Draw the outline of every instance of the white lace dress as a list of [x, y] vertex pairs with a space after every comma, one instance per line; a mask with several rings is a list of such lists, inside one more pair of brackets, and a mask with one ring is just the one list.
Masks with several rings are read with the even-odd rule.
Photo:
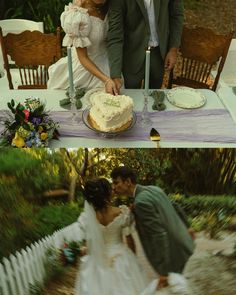
[[[65, 6], [65, 10], [61, 16], [61, 25], [66, 34], [63, 40], [63, 46], [72, 46], [72, 57], [73, 73], [74, 85], [80, 87], [84, 87], [88, 89], [104, 87], [103, 83], [84, 68], [79, 61], [76, 50], [77, 46], [82, 48], [87, 47], [87, 53], [90, 58], [102, 72], [109, 76], [109, 68], [106, 47], [106, 39], [108, 28], [108, 24], [107, 17], [103, 20], [97, 17], [91, 16], [88, 13], [87, 9], [80, 7], [76, 4], [69, 3], [69, 5]], [[65, 89], [69, 87], [67, 57], [64, 57], [49, 67], [49, 79], [47, 85], [48, 89]]]
[[[140, 295], [144, 290], [147, 285], [145, 277], [141, 270], [136, 258], [136, 257], [126, 244], [123, 243], [123, 235], [129, 234], [131, 230], [131, 217], [129, 209], [125, 206], [121, 206], [121, 212], [111, 223], [106, 226], [99, 224], [104, 239], [105, 245], [103, 250], [106, 260], [106, 266], [95, 265], [92, 263], [90, 255], [84, 256], [81, 260], [80, 268], [74, 293], [76, 295], [96, 295], [100, 294], [105, 295]], [[82, 213], [79, 219], [80, 228], [86, 228], [86, 216]], [[146, 294], [153, 294], [153, 292], [145, 293]]]

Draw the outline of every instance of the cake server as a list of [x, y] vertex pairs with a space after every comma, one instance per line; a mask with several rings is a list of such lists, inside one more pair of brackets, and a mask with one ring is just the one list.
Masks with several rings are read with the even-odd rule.
[[157, 143], [157, 148], [161, 147], [160, 146], [160, 142], [161, 138], [159, 132], [154, 128], [152, 128], [150, 132], [150, 139], [153, 141]]

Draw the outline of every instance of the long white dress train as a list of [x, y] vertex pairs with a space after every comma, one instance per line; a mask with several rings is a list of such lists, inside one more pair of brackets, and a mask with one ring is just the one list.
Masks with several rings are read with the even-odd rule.
[[[80, 216], [78, 220], [80, 230], [84, 233], [81, 235], [87, 242], [88, 254], [80, 259], [80, 266], [73, 295], [159, 295], [186, 294], [184, 286], [186, 282], [181, 275], [175, 274], [170, 275], [172, 288], [156, 291], [157, 284], [157, 280], [149, 282], [141, 268], [135, 255], [123, 241], [124, 235], [128, 235], [133, 231], [132, 218], [129, 209], [125, 206], [121, 206], [121, 213], [108, 225], [104, 226], [98, 222], [94, 209], [85, 201], [85, 210]], [[176, 292], [171, 292], [177, 287]]]
[[147, 282], [141, 270], [135, 255], [133, 253], [123, 241], [123, 235], [129, 234], [131, 229], [131, 216], [129, 210], [126, 206], [121, 206], [121, 212], [111, 223], [106, 226], [104, 226], [97, 221], [95, 212], [91, 206], [85, 201], [85, 212], [80, 215], [79, 222], [80, 229], [84, 232], [84, 236], [87, 242], [88, 251], [88, 255], [82, 257], [79, 270], [74, 293], [76, 295], [95, 295], [99, 294], [106, 295], [140, 295], [147, 285]]
[[[86, 47], [88, 56], [102, 72], [109, 76], [109, 67], [106, 46], [106, 39], [108, 28], [108, 22], [107, 17], [103, 20], [97, 17], [89, 15], [87, 9], [80, 7], [78, 3], [76, 4], [69, 3], [68, 6], [65, 6], [65, 10], [61, 16], [61, 25], [66, 34], [63, 40], [63, 46], [72, 46], [72, 57], [73, 73], [74, 85], [81, 88], [83, 87], [88, 89], [104, 87], [102, 81], [97, 78], [85, 69], [80, 62], [77, 55], [76, 48], [79, 47], [83, 48]], [[47, 85], [48, 89], [66, 89], [69, 87], [68, 72], [67, 57], [64, 57], [49, 67], [49, 79]]]

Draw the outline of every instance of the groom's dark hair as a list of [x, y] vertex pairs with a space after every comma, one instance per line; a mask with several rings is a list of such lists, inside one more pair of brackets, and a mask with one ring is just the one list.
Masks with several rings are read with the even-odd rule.
[[136, 184], [137, 180], [137, 178], [136, 174], [133, 169], [130, 168], [126, 166], [122, 166], [114, 168], [111, 174], [112, 179], [115, 179], [119, 177], [124, 181], [130, 178], [131, 182], [134, 184]]

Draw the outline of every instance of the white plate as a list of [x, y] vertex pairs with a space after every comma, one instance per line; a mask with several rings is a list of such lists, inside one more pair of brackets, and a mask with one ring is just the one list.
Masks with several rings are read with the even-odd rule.
[[177, 87], [172, 89], [167, 92], [167, 98], [170, 103], [177, 107], [188, 109], [193, 109], [202, 107], [206, 102], [206, 97], [200, 92], [192, 88], [186, 87]]

